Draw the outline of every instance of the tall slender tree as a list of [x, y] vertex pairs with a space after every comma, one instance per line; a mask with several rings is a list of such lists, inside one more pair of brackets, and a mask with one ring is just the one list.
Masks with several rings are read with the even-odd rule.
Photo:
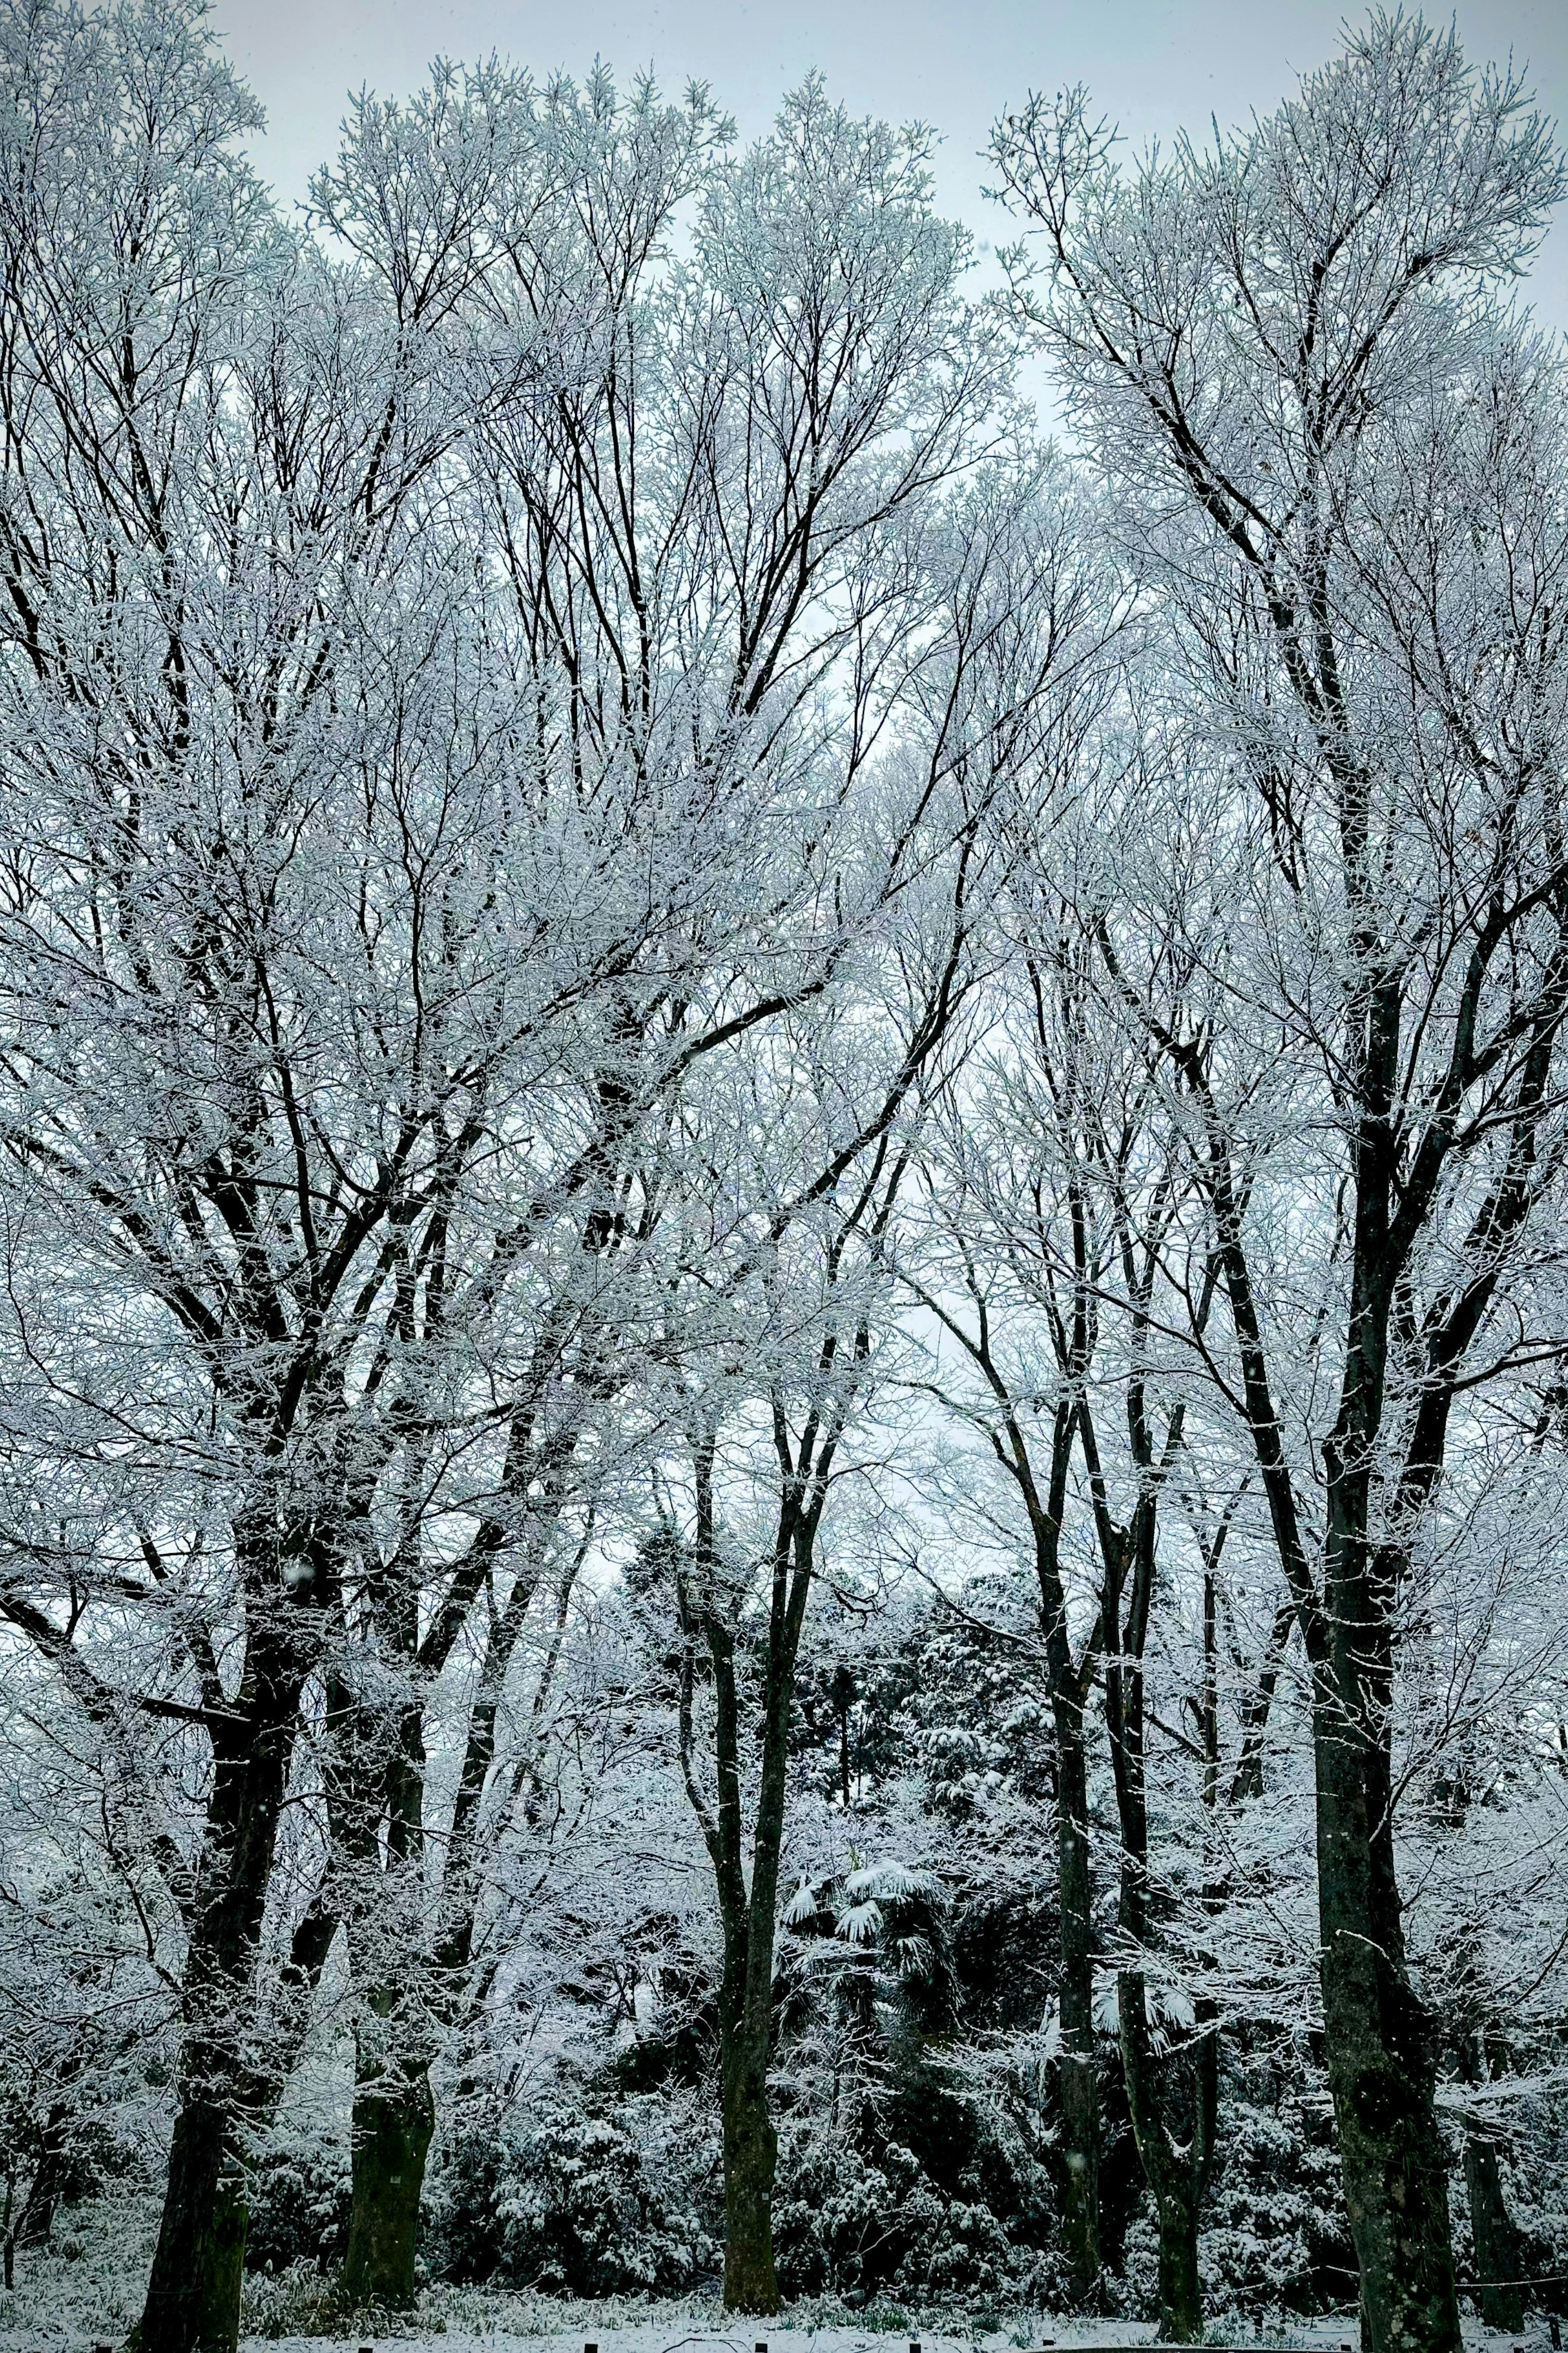
[[[1048, 250], [1051, 289], [1036, 311], [1091, 438], [1146, 541], [1213, 753], [1251, 790], [1261, 835], [1224, 832], [1258, 880], [1268, 954], [1243, 975], [1213, 937], [1195, 952], [1215, 976], [1212, 1012], [1169, 1018], [1106, 931], [1105, 955], [1163, 1050], [1191, 1121], [1234, 1342], [1234, 1376], [1313, 1678], [1322, 1988], [1337, 2125], [1371, 2348], [1457, 2347], [1458, 2327], [1429, 2022], [1407, 1963], [1395, 1862], [1393, 1743], [1404, 1600], [1442, 1472], [1453, 1402], [1505, 1343], [1492, 1321], [1552, 1190], [1566, 934], [1557, 762], [1562, 656], [1553, 586], [1560, 560], [1554, 374], [1493, 311], [1484, 289], [1527, 256], [1564, 185], [1563, 163], [1512, 75], [1472, 75], [1452, 33], [1381, 14], [1274, 116], [1204, 152], [1186, 143], [1121, 178], [1079, 92], [1002, 121], [992, 150], [1006, 192]], [[1257, 1052], [1282, 1054], [1338, 1145], [1311, 1196], [1333, 1285], [1334, 1408], [1322, 1421], [1261, 1267]], [[1271, 1030], [1234, 1054], [1235, 1013], [1248, 990]], [[1317, 1464], [1295, 1451], [1298, 1412]]]

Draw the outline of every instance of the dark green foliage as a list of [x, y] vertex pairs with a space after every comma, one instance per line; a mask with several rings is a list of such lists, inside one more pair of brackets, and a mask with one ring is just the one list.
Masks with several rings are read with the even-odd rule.
[[718, 2260], [720, 2221], [716, 2130], [702, 2111], [638, 2096], [610, 2106], [549, 2105], [521, 2129], [463, 2138], [444, 2150], [433, 2174], [428, 2226], [430, 2268], [459, 2283], [485, 2283], [588, 2296], [624, 2294], [679, 2295], [710, 2277]]
[[832, 2290], [853, 2295], [878, 2293], [919, 2302], [953, 2295], [994, 2294], [1012, 2301], [1027, 2294], [1041, 2271], [1036, 2251], [1018, 2243], [982, 2197], [946, 2194], [925, 2172], [912, 2151], [895, 2141], [885, 2145], [876, 2161], [851, 2145], [804, 2127], [783, 2139], [774, 2235], [782, 2286], [789, 2295]]
[[1222, 2084], [1219, 2162], [1200, 2238], [1200, 2263], [1213, 2307], [1245, 2316], [1308, 2314], [1354, 2302], [1357, 2280], [1324, 2076], [1304, 2053], [1293, 2048], [1281, 2055], [1235, 2060]]
[[245, 2248], [246, 2270], [280, 2272], [301, 2261], [315, 2263], [323, 2272], [338, 2264], [346, 2247], [352, 2189], [349, 2152], [330, 2140], [296, 2130], [274, 2134], [250, 2155], [248, 2165], [249, 2218]]
[[961, 1989], [965, 2022], [974, 2031], [999, 2031], [1033, 2027], [1044, 2013], [1054, 1988], [1059, 1942], [1054, 1889], [1047, 1884], [1032, 1886], [1016, 1883], [991, 1890], [978, 1888], [955, 1909], [952, 1926], [953, 1963]]

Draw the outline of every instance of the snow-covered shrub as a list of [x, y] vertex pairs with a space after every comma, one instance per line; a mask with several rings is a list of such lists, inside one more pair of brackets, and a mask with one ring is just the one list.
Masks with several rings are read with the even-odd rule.
[[249, 2153], [248, 2165], [249, 2214], [245, 2261], [248, 2271], [281, 2273], [298, 2263], [324, 2271], [340, 2261], [346, 2246], [352, 2193], [350, 2155], [346, 2147], [302, 2129], [273, 2131]]
[[891, 2294], [918, 2304], [979, 2295], [1007, 2301], [1037, 2299], [1054, 2263], [1052, 2227], [1032, 2184], [1010, 2175], [996, 2148], [971, 2149], [952, 2180], [938, 2179], [917, 2153], [900, 2140], [885, 2138], [873, 2154], [851, 2138], [801, 2117], [782, 2124], [774, 2209], [774, 2242], [781, 2290], [790, 2296], [830, 2291]]
[[[1210, 2312], [1252, 2318], [1270, 2313], [1303, 2314], [1354, 2302], [1356, 2276], [1325, 2084], [1303, 2059], [1288, 2080], [1271, 2063], [1239, 2064], [1222, 2091], [1217, 2166], [1205, 2205], [1200, 2237], [1200, 2271]], [[1127, 2266], [1129, 2282], [1135, 2268], [1134, 2233], [1129, 2231]]]
[[1504, 2145], [1502, 2184], [1506, 2206], [1525, 2241], [1525, 2275], [1541, 2282], [1540, 2306], [1560, 2313], [1568, 2311], [1568, 2107], [1549, 2092], [1521, 2100], [1510, 2142]]
[[249, 2271], [243, 2285], [241, 2334], [268, 2340], [327, 2335], [341, 2324], [342, 2315], [334, 2281], [312, 2260], [299, 2259], [280, 2270]]
[[1013, 2239], [991, 2206], [980, 2199], [947, 2195], [923, 2179], [907, 2196], [899, 2219], [906, 2247], [892, 2283], [896, 2293], [920, 2304], [978, 2296], [1001, 2303], [1039, 2301], [1038, 2285], [1043, 2268], [1040, 2252]]
[[[1275, 2060], [1237, 2058], [1223, 2082], [1216, 2167], [1202, 2209], [1198, 2266], [1211, 2325], [1249, 2336], [1259, 2322], [1321, 2312], [1354, 2301], [1356, 2276], [1326, 2089], [1321, 2074], [1302, 2053], [1295, 2053], [1288, 2072]], [[1118, 2271], [1106, 2283], [1112, 2308], [1128, 2320], [1154, 2320], [1158, 2311], [1159, 2239], [1151, 2200], [1142, 2189], [1121, 2242]]]
[[458, 2283], [483, 2282], [588, 2296], [636, 2293], [672, 2295], [688, 2292], [715, 2271], [720, 2260], [716, 2126], [693, 2104], [641, 2096], [625, 2099], [614, 2109], [553, 2103], [499, 2136], [464, 2137], [446, 2148], [433, 2175], [428, 2232], [430, 2271]]
[[781, 2130], [773, 2216], [774, 2246], [782, 2293], [790, 2297], [834, 2289], [853, 2291], [882, 2284], [889, 2275], [888, 2253], [896, 2226], [897, 2194], [887, 2174], [850, 2140], [810, 2121], [786, 2122]]
[[1154, 2320], [1158, 2312], [1158, 2278], [1159, 2251], [1158, 2230], [1151, 2202], [1146, 2188], [1141, 2193], [1122, 2236], [1120, 2271], [1109, 2274], [1106, 2282], [1107, 2301], [1115, 2316], [1135, 2321]]

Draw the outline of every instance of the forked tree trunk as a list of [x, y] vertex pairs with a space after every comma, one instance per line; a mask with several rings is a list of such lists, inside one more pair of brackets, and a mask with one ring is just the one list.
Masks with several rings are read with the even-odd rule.
[[[1155, 2057], [1148, 2030], [1146, 1981], [1140, 1971], [1124, 1971], [1118, 1977], [1118, 2005], [1124, 2074], [1139, 2153], [1154, 2206], [1158, 2234], [1159, 2342], [1192, 2345], [1202, 2341], [1204, 2320], [1198, 2256], [1199, 2225], [1213, 2149], [1218, 2065], [1217, 2042], [1213, 2031], [1202, 2032], [1184, 2053]], [[1190, 2109], [1181, 2116], [1171, 2072], [1179, 2065], [1190, 2070]]]
[[[545, 1456], [531, 1450], [532, 1423], [520, 1417], [510, 1440], [503, 1482], [514, 1493], [525, 1493], [542, 1472], [550, 1482], [543, 1504], [535, 1501], [536, 1544], [518, 1567], [504, 1609], [488, 1621], [478, 1690], [471, 1709], [453, 1814], [444, 1846], [445, 1921], [432, 1947], [427, 1944], [418, 1893], [425, 1863], [425, 1746], [423, 1701], [401, 1704], [391, 1736], [344, 1687], [334, 1693], [347, 1747], [368, 1735], [369, 1781], [345, 1774], [336, 1797], [336, 1837], [379, 1896], [376, 1936], [407, 1938], [408, 1972], [423, 1978], [423, 1999], [449, 2027], [464, 2013], [482, 1875], [473, 1869], [505, 1680], [544, 1567], [544, 1531], [556, 1525], [577, 1440], [575, 1429], [557, 1430]], [[352, 2208], [340, 2292], [349, 2305], [405, 2311], [416, 2302], [418, 2219], [434, 2119], [429, 2028], [397, 1986], [376, 1984], [368, 1967], [371, 1987], [358, 2040], [352, 2136]], [[508, 1531], [496, 1521], [482, 1523], [467, 1556], [453, 1574], [447, 1607], [421, 1643], [416, 1578], [383, 1593], [379, 1631], [388, 1649], [426, 1678], [440, 1672], [486, 1571], [503, 1553]], [[555, 1639], [535, 1696], [535, 1715], [543, 1708], [554, 1675], [573, 1584], [588, 1553], [587, 1536], [559, 1589]]]
[[[763, 1739], [748, 1887], [744, 1859], [734, 1599], [721, 1579], [712, 1483], [715, 1441], [711, 1436], [694, 1448], [698, 1525], [690, 1572], [676, 1567], [676, 1594], [684, 1634], [680, 1710], [683, 1773], [714, 1867], [724, 1947], [720, 2007], [722, 2112], [726, 2223], [724, 2298], [726, 2310], [768, 2316], [780, 2309], [771, 2227], [778, 2138], [768, 2112], [768, 2069], [773, 2037], [773, 1977], [779, 1871], [786, 1817], [789, 1720], [801, 1632], [814, 1569], [814, 1548], [842, 1420], [842, 1404], [821, 1419], [813, 1415], [797, 1449], [790, 1450], [780, 1414], [776, 1428], [781, 1481], [764, 1683]], [[710, 1810], [695, 1778], [692, 1736], [694, 1640], [700, 1630], [705, 1642], [715, 1686], [717, 1805]], [[863, 1324], [856, 1335], [855, 1363], [863, 1362], [868, 1341]]]

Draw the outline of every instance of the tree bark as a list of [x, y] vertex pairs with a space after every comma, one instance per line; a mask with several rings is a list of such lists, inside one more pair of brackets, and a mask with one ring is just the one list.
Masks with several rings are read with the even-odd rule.
[[[1390, 1240], [1388, 1136], [1380, 1121], [1365, 1116], [1356, 1136], [1357, 1218], [1340, 1415], [1323, 1448], [1328, 1521], [1320, 1595], [1309, 1566], [1275, 1398], [1226, 1139], [1196, 1049], [1179, 1047], [1176, 1056], [1210, 1122], [1206, 1178], [1240, 1363], [1245, 1406], [1276, 1542], [1311, 1668], [1315, 1824], [1326, 2051], [1350, 2224], [1361, 2272], [1363, 2353], [1459, 2353], [1460, 2338], [1430, 2032], [1407, 1970], [1394, 1862], [1390, 1730], [1396, 1594], [1404, 1560], [1370, 1542], [1372, 1460], [1381, 1432], [1395, 1247]], [[1433, 1379], [1415, 1418], [1398, 1497], [1408, 1525], [1438, 1476], [1452, 1379]], [[1399, 1025], [1380, 999], [1368, 1021], [1378, 1041], [1370, 1060], [1386, 1061]], [[1457, 1362], [1459, 1324], [1453, 1317], [1430, 1345]], [[1408, 1187], [1400, 1215], [1414, 1214]]]
[[1057, 1694], [1054, 1713], [1056, 1745], [1056, 1827], [1061, 1946], [1058, 2004], [1061, 2042], [1059, 2093], [1065, 2183], [1061, 2234], [1075, 2300], [1081, 2305], [1094, 2301], [1102, 2271], [1099, 2234], [1099, 2107], [1093, 2014], [1094, 1936], [1082, 1704], [1075, 1692]]
[[[1217, 2027], [1210, 2012], [1173, 2048], [1157, 2055], [1150, 2030], [1147, 1985], [1140, 1960], [1152, 1937], [1144, 1660], [1156, 1587], [1160, 1484], [1177, 1459], [1183, 1441], [1184, 1406], [1174, 1406], [1158, 1456], [1149, 1417], [1146, 1368], [1149, 1305], [1158, 1261], [1158, 1240], [1146, 1246], [1140, 1266], [1125, 1203], [1118, 1201], [1118, 1240], [1133, 1311], [1134, 1348], [1126, 1382], [1127, 1445], [1139, 1490], [1128, 1525], [1121, 1525], [1113, 1513], [1092, 1407], [1084, 1399], [1077, 1415], [1103, 1568], [1098, 1617], [1105, 1650], [1105, 1707], [1121, 1846], [1118, 1922], [1131, 1956], [1118, 1976], [1118, 2039], [1133, 2137], [1155, 2208], [1159, 2235], [1160, 2339], [1171, 2343], [1199, 2342], [1203, 2330], [1196, 2232], [1215, 2146], [1218, 2068]], [[1205, 1550], [1204, 1671], [1201, 1705], [1203, 1803], [1212, 1809], [1217, 1794], [1217, 1713], [1214, 1693], [1214, 1572], [1224, 1539], [1224, 1523]], [[1202, 1331], [1214, 1291], [1212, 1272], [1195, 1320]]]
[[1156, 2333], [1160, 2343], [1197, 2344], [1202, 2341], [1203, 2314], [1198, 2263], [1199, 2204], [1184, 2184], [1173, 2179], [1157, 2205], [1159, 2237], [1159, 2316]]
[[1524, 2326], [1524, 2242], [1508, 2212], [1503, 2195], [1496, 2145], [1472, 2130], [1466, 2133], [1464, 2167], [1470, 2214], [1481, 2315], [1485, 2327], [1498, 2332], [1518, 2333]]
[[[781, 1407], [776, 1408], [775, 1436], [780, 1475], [765, 1668], [762, 1752], [748, 1887], [744, 1857], [733, 1588], [725, 1591], [713, 1495], [714, 1436], [706, 1434], [694, 1447], [698, 1525], [690, 1573], [677, 1567], [676, 1589], [685, 1642], [679, 1704], [683, 1775], [713, 1862], [724, 1944], [724, 1972], [720, 1996], [722, 2101], [726, 2221], [724, 2302], [727, 2310], [771, 2316], [780, 2309], [770, 2225], [778, 2138], [768, 2112], [767, 2076], [773, 2034], [773, 1976], [779, 1868], [786, 1818], [789, 1720], [801, 1632], [814, 1570], [815, 1544], [852, 1387], [822, 1417], [812, 1412], [797, 1447], [790, 1445]], [[711, 1810], [696, 1781], [693, 1742], [694, 1643], [701, 1629], [714, 1679], [717, 1806]], [[869, 1340], [863, 1323], [856, 1333], [854, 1365], [863, 1364]], [[823, 1351], [823, 1376], [832, 1369], [832, 1335]]]
[[313, 1646], [295, 1603], [274, 1598], [248, 1641], [245, 1682], [229, 1726], [215, 1736], [214, 1781], [192, 1909], [182, 2010], [185, 2032], [166, 2192], [143, 2315], [134, 2337], [137, 2353], [235, 2353], [246, 2219], [236, 2141], [257, 2084], [252, 2060], [243, 2048], [243, 2031], [252, 2007], [254, 1966], [300, 1698]]
[[759, 2048], [743, 2019], [734, 2019], [727, 2006], [722, 2035], [723, 2134], [726, 2202], [725, 2307], [733, 2312], [774, 2315], [780, 2309], [770, 2225], [777, 2155], [777, 2133], [768, 2114], [767, 2094], [767, 2042]]
[[434, 2129], [435, 2113], [428, 2070], [392, 2060], [367, 2060], [362, 2055], [354, 2106], [352, 2146], [353, 2200], [348, 2244], [341, 2281], [342, 2300], [352, 2308], [369, 2306], [390, 2312], [408, 2309], [417, 2299], [416, 2262], [420, 2202], [427, 2158]]
[[1455, 2353], [1459, 2342], [1444, 2160], [1436, 2109], [1434, 2067], [1426, 2021], [1405, 1969], [1400, 1908], [1391, 1870], [1375, 1871], [1363, 1754], [1331, 1703], [1319, 1702], [1316, 1730], [1318, 1852], [1326, 2045], [1350, 2222], [1361, 2270], [1367, 2353]]
[[[1340, 1415], [1322, 1451], [1328, 1475], [1324, 1610], [1308, 1651], [1313, 1666], [1317, 1852], [1326, 2046], [1351, 2226], [1360, 2264], [1367, 2353], [1457, 2353], [1460, 2341], [1446, 2167], [1436, 2107], [1436, 2062], [1431, 2027], [1408, 1972], [1395, 1868], [1391, 1733], [1396, 1589], [1408, 1573], [1407, 1558], [1370, 1541], [1372, 1461], [1386, 1370], [1386, 1276], [1361, 1229], [1379, 1226], [1365, 1202], [1373, 1187], [1362, 1176], [1347, 1364]], [[1424, 1400], [1412, 1449], [1424, 1482], [1435, 1479], [1442, 1443], [1421, 1436], [1431, 1399]]]
[[1203, 2334], [1203, 2310], [1198, 2261], [1198, 2227], [1214, 2147], [1219, 2046], [1213, 2030], [1201, 2031], [1184, 2054], [1191, 2070], [1191, 2113], [1178, 2125], [1171, 2116], [1173, 2057], [1155, 2059], [1148, 2031], [1146, 1982], [1142, 1971], [1128, 1970], [1118, 1974], [1118, 1989], [1123, 2070], [1138, 2150], [1154, 2205], [1159, 2242], [1159, 2342], [1179, 2344], [1200, 2343]]

